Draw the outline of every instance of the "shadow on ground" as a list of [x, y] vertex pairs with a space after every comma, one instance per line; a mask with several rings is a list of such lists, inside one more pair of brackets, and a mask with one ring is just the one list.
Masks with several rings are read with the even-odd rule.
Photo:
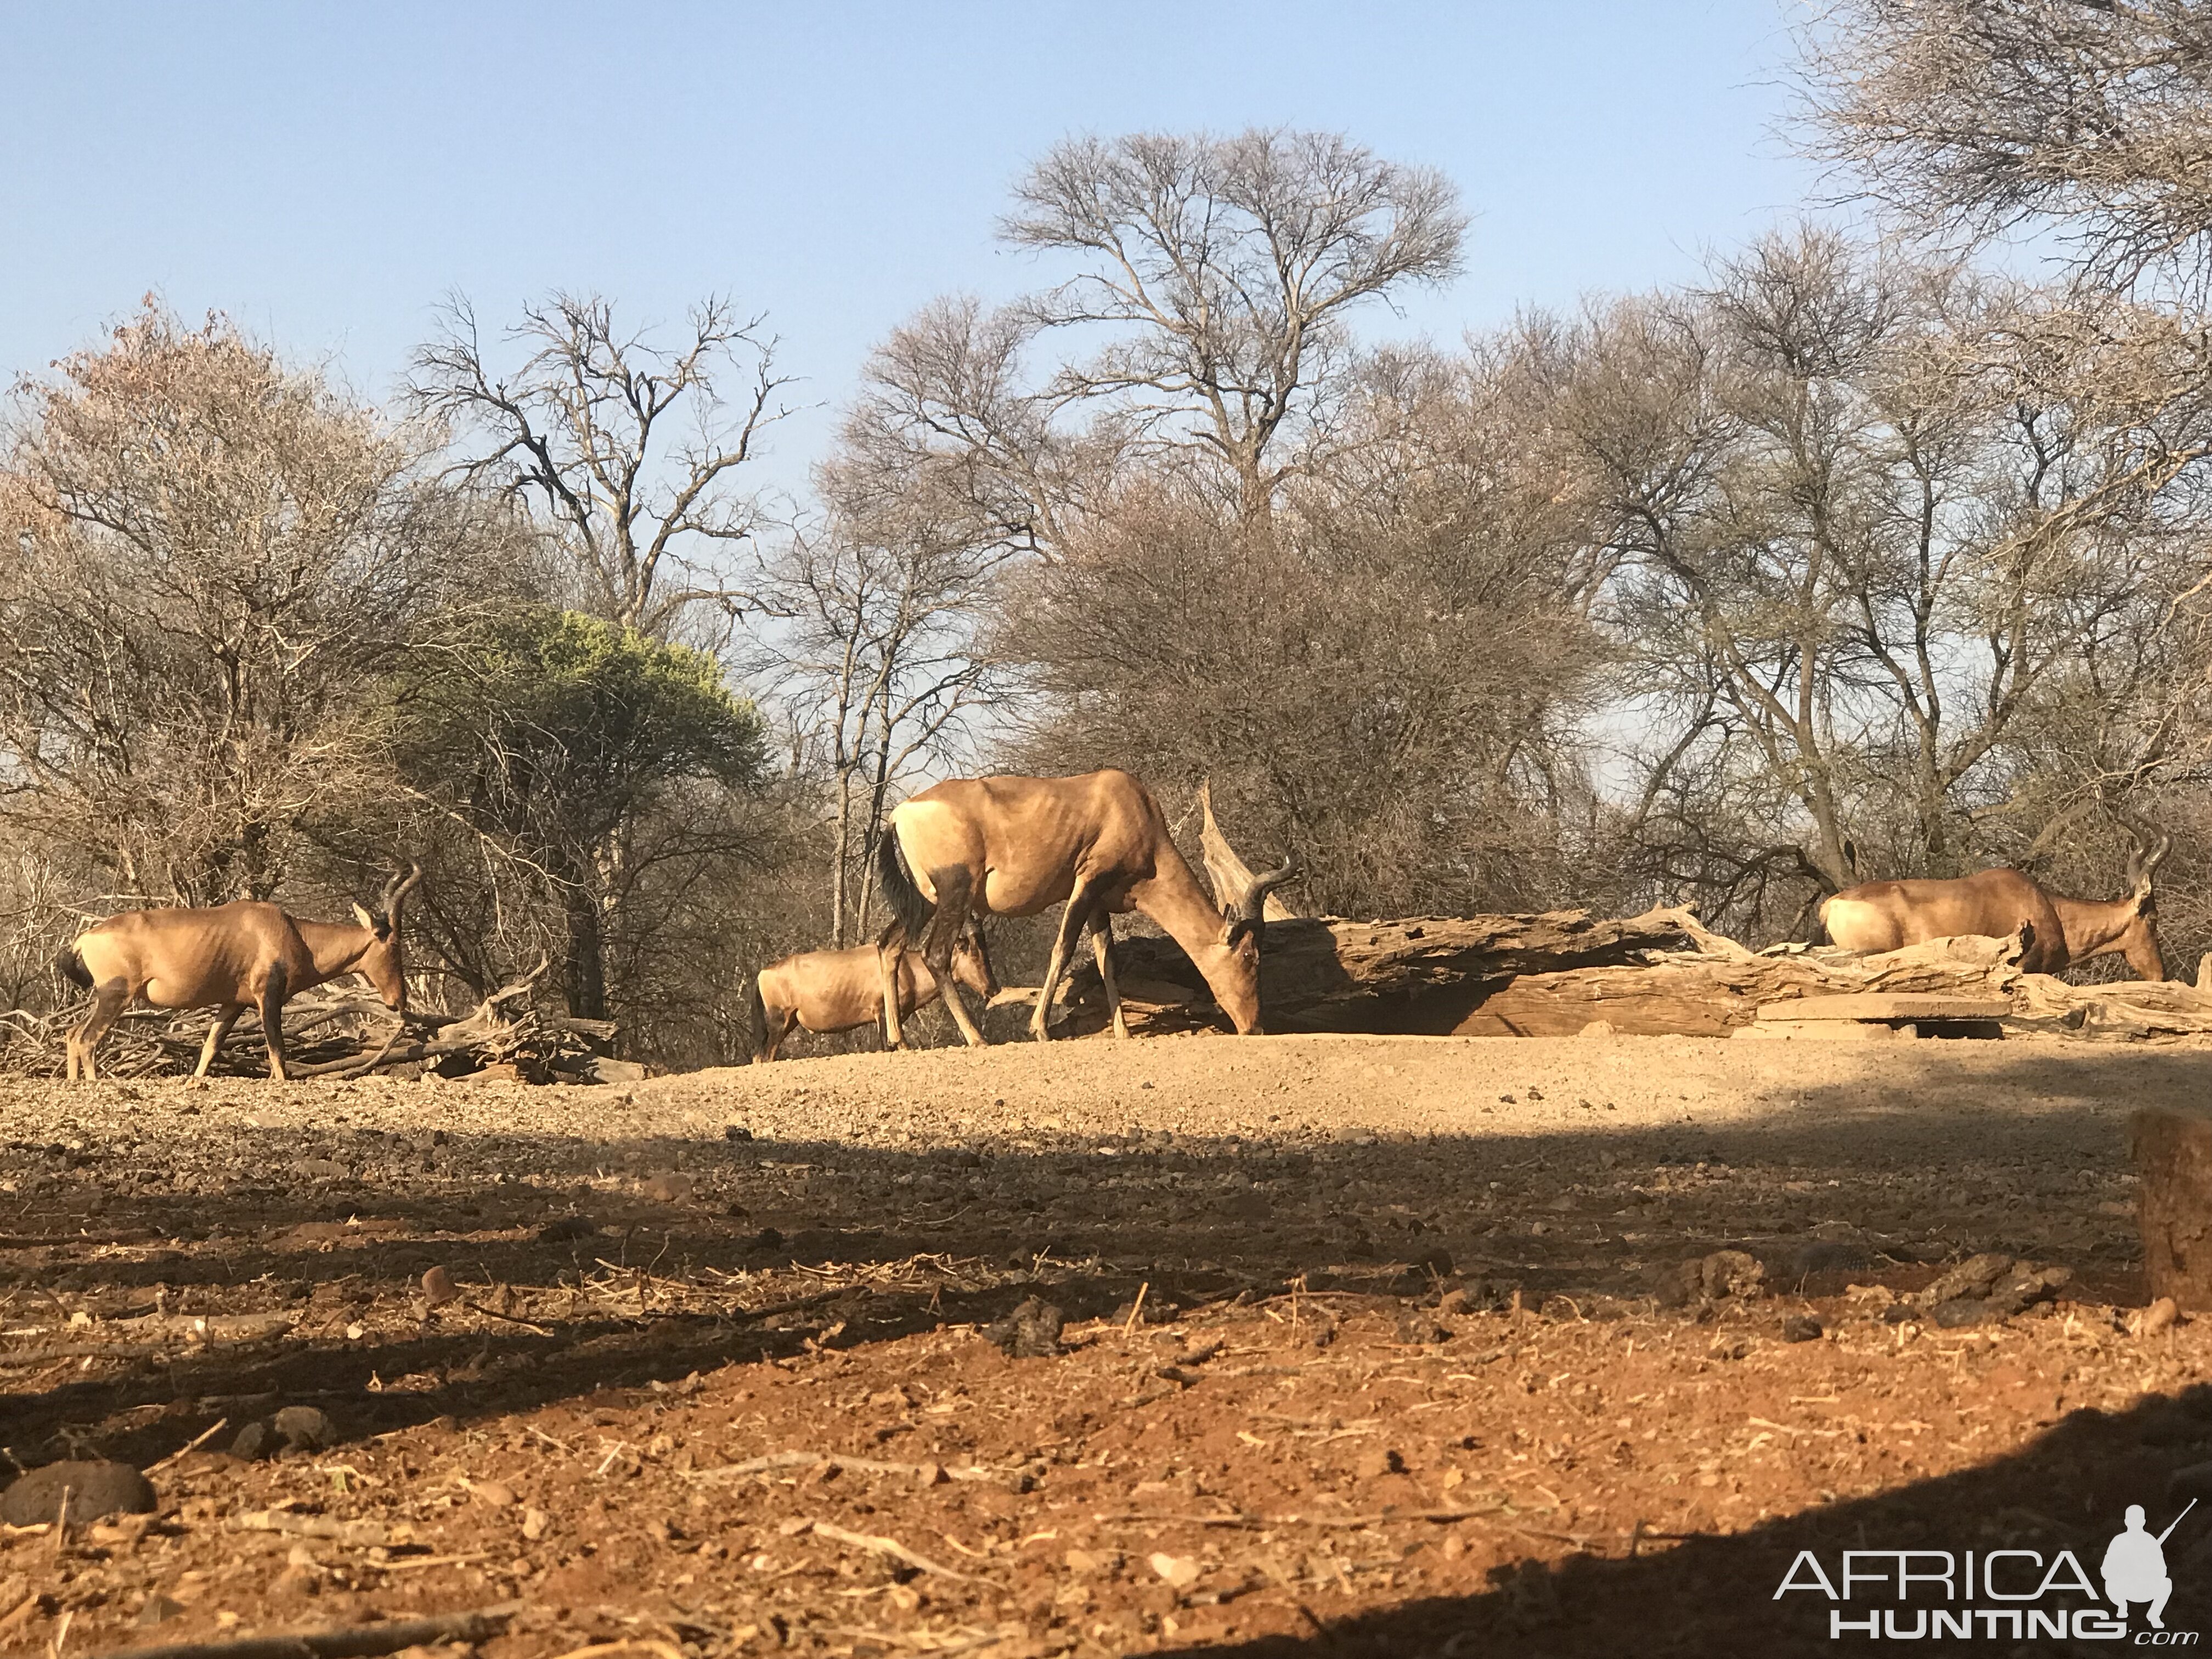
[[[1493, 1571], [1494, 1589], [1479, 1596], [1420, 1600], [1316, 1627], [1310, 1637], [1204, 1647], [1210, 1659], [1300, 1659], [1501, 1654], [1534, 1656], [1762, 1656], [1857, 1650], [1848, 1644], [1919, 1638], [1921, 1653], [2086, 1653], [2172, 1644], [2200, 1648], [2212, 1637], [2212, 1515], [2167, 1493], [2176, 1462], [2203, 1455], [2171, 1445], [2173, 1405], [2158, 1400], [2125, 1414], [2075, 1411], [2020, 1455], [1866, 1498], [1821, 1506], [1735, 1533], [1641, 1547], [1634, 1556], [1577, 1553], [1550, 1567], [1531, 1560]], [[2138, 1601], [2124, 1631], [2112, 1627], [2100, 1575], [2106, 1551], [2132, 1504], [2144, 1504], [2151, 1533], [2173, 1527], [2163, 1550], [2172, 1593], [2158, 1633]], [[1913, 1551], [1909, 1601], [1898, 1596], [1899, 1552]], [[1855, 1579], [1849, 1601], [1841, 1599], [1848, 1551]], [[1972, 1594], [1967, 1594], [1966, 1553], [1974, 1553]], [[1785, 1580], [1807, 1588], [1776, 1594]]]
[[[187, 1117], [175, 1092], [58, 1141], [0, 1144], [15, 1194], [0, 1201], [0, 1439], [26, 1465], [76, 1449], [149, 1462], [210, 1422], [301, 1397], [329, 1402], [346, 1432], [366, 1434], [445, 1413], [464, 1418], [823, 1345], [850, 1346], [998, 1316], [1026, 1294], [1048, 1295], [1076, 1318], [1125, 1309], [1141, 1286], [1156, 1310], [1304, 1285], [1419, 1298], [1462, 1284], [1480, 1297], [1603, 1315], [1608, 1303], [1644, 1298], [1676, 1263], [1726, 1244], [1759, 1255], [1777, 1289], [1832, 1295], [1854, 1279], [1917, 1285], [1942, 1260], [1990, 1249], [2071, 1266], [2085, 1297], [2138, 1298], [2124, 1146], [2110, 1105], [2054, 1098], [2039, 1072], [2043, 1104], [2013, 1115], [1817, 1087], [1758, 1121], [1613, 1128], [1602, 1102], [1583, 1103], [1586, 1127], [1536, 1134], [1225, 1136], [1040, 1133], [902, 1149], [818, 1141], [642, 1137], [428, 1132], [353, 1125], [280, 1128]], [[2192, 1087], [2201, 1055], [2132, 1055], [2131, 1077]], [[442, 1266], [476, 1306], [422, 1307], [418, 1283]], [[285, 1315], [283, 1334], [234, 1340], [221, 1318]], [[217, 1316], [212, 1341], [179, 1340], [177, 1323]], [[1634, 1573], [1682, 1572], [1671, 1555]], [[2002, 1087], [2008, 1058], [1984, 1069]]]

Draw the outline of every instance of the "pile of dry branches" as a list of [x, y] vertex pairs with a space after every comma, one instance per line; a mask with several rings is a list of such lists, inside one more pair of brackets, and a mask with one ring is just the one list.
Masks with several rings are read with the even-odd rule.
[[[461, 1014], [411, 1012], [402, 1018], [365, 992], [325, 988], [290, 1000], [283, 1022], [288, 1073], [294, 1078], [341, 1078], [404, 1067], [411, 1076], [430, 1069], [449, 1077], [478, 1073], [494, 1066], [524, 1081], [610, 1082], [627, 1067], [602, 1055], [616, 1033], [613, 1022], [577, 1018], [543, 1010], [532, 995], [545, 963], [491, 994]], [[102, 1075], [126, 1079], [190, 1071], [204, 1043], [216, 1011], [138, 1008], [126, 1012], [103, 1041], [98, 1063]], [[33, 1076], [58, 1076], [64, 1066], [64, 1038], [90, 1011], [88, 1000], [42, 1016], [15, 1008], [0, 1012], [0, 1072]], [[267, 1043], [256, 1013], [249, 1010], [229, 1035], [210, 1069], [219, 1074], [267, 1075]]]

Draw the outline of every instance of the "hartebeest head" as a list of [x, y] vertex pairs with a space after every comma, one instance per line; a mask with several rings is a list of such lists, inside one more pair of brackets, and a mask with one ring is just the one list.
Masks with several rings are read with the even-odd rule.
[[410, 863], [409, 869], [388, 880], [380, 898], [380, 914], [374, 915], [356, 902], [351, 910], [358, 924], [375, 936], [354, 968], [367, 978], [388, 1007], [403, 1014], [406, 1010], [407, 992], [401, 943], [401, 913], [406, 897], [422, 880], [420, 866]]
[[999, 996], [1001, 988], [981, 924], [972, 920], [962, 931], [951, 957], [954, 975], [960, 983], [976, 992], [987, 1003]]
[[2131, 908], [2131, 915], [2113, 932], [2112, 948], [2120, 951], [2140, 977], [2149, 981], [2166, 978], [2162, 956], [2156, 936], [2155, 881], [2158, 870], [2171, 849], [2172, 836], [2160, 831], [2154, 840], [2146, 840], [2149, 826], [2132, 818], [2124, 822], [2131, 846], [2125, 867], [2131, 894], [2123, 903]]

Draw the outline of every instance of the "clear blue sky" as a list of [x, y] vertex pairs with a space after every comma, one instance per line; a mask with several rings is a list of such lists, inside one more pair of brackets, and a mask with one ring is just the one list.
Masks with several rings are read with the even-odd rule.
[[[555, 286], [604, 291], [637, 320], [678, 317], [691, 297], [717, 290], [767, 314], [800, 400], [834, 405], [849, 397], [868, 346], [930, 297], [957, 289], [1012, 295], [1038, 274], [991, 236], [1010, 179], [1063, 134], [1286, 125], [1342, 130], [1386, 156], [1444, 168], [1475, 216], [1466, 278], [1367, 329], [1450, 339], [1533, 304], [1691, 276], [1704, 249], [1735, 247], [1793, 210], [1811, 178], [1771, 133], [1784, 109], [1791, 0], [1468, 0], [1458, 4], [1164, 3], [571, 4], [70, 4], [0, 0], [9, 94], [0, 179], [0, 369], [35, 372], [157, 291], [187, 316], [217, 307], [294, 357], [329, 360], [363, 394], [385, 397], [447, 290], [465, 291], [489, 323]], [[799, 484], [831, 428], [826, 410], [784, 428], [770, 463], [776, 483]]]

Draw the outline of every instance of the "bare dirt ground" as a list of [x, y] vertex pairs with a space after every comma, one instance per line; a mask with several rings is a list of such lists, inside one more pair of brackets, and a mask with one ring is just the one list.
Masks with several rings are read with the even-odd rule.
[[[2136, 1106], [2203, 1103], [2212, 1052], [2021, 1042], [1847, 1045], [1649, 1040], [1193, 1039], [829, 1058], [590, 1090], [451, 1083], [0, 1085], [0, 1447], [22, 1468], [76, 1456], [155, 1465], [220, 1423], [200, 1448], [155, 1470], [158, 1514], [84, 1528], [0, 1528], [0, 1653], [75, 1656], [499, 1606], [510, 1613], [483, 1655], [908, 1654], [1761, 1654], [1832, 1650], [1825, 1599], [1772, 1594], [1800, 1549], [2069, 1547], [2094, 1570], [2127, 1503], [2169, 1516], [2168, 1474], [2212, 1457], [2212, 1324], [2134, 1334], [2142, 1294], [2124, 1121]], [[1986, 1250], [2071, 1269], [2055, 1301], [1965, 1329], [1894, 1310], [1948, 1265]], [[2198, 1511], [2169, 1542], [2176, 1629], [2212, 1624], [2212, 1528]], [[1032, 1296], [1065, 1313], [1060, 1353], [1011, 1358], [981, 1332]], [[288, 1406], [324, 1413], [332, 1443], [241, 1458], [235, 1436]], [[1680, 1266], [1727, 1247], [1761, 1263], [1761, 1284], [1726, 1269], [1686, 1297]], [[459, 1294], [429, 1306], [432, 1268]]]

